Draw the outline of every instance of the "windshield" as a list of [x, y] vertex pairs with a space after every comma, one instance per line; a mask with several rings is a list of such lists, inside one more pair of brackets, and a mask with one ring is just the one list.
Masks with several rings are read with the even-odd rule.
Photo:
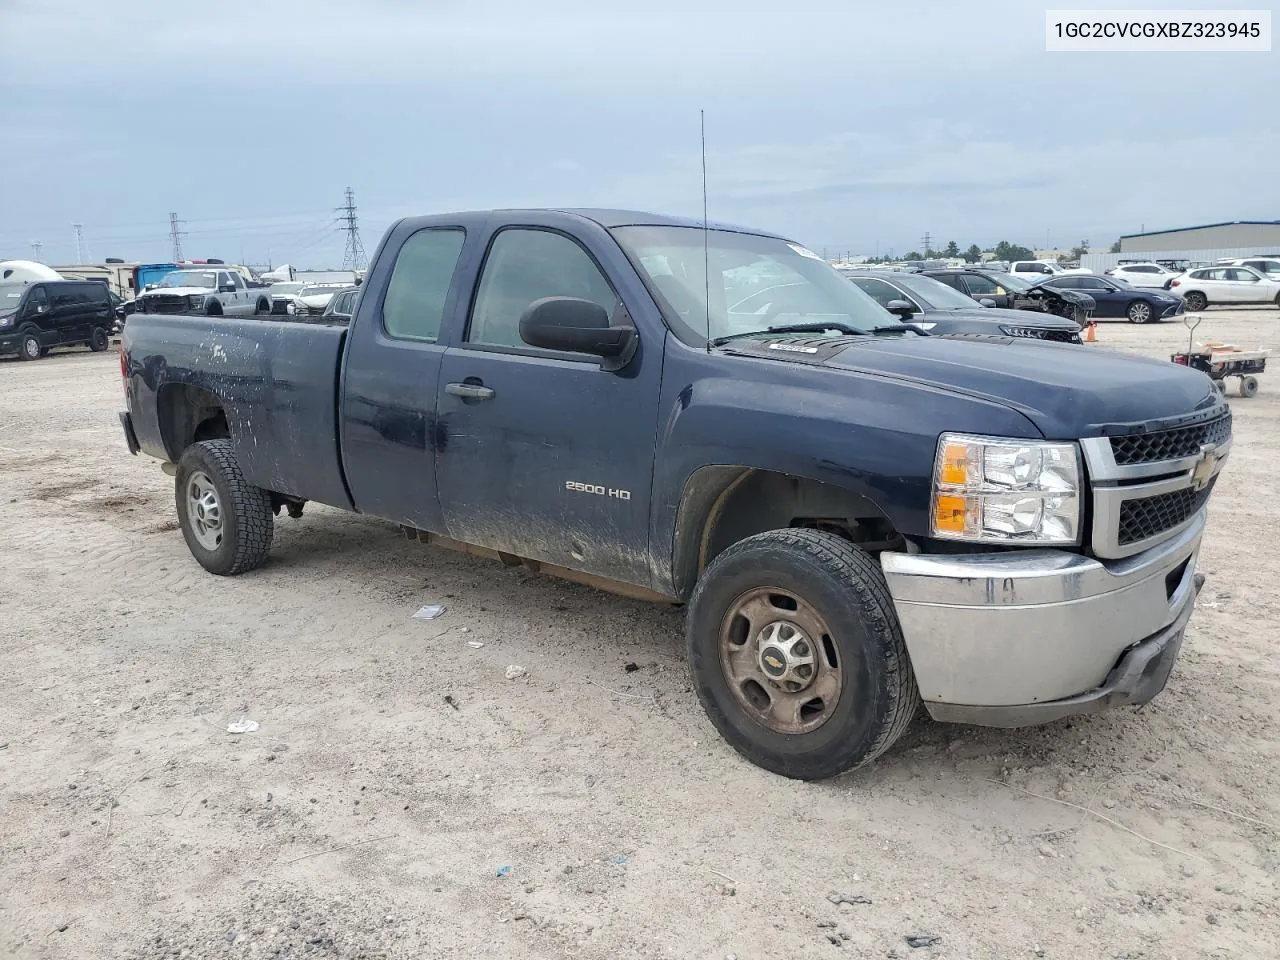
[[[670, 307], [669, 320], [682, 326], [686, 337], [698, 341], [754, 332], [785, 324], [837, 322], [866, 331], [900, 322], [811, 251], [779, 239], [719, 230], [666, 226], [626, 226], [612, 231]], [[705, 265], [710, 267], [709, 281]]]
[[283, 282], [274, 284], [269, 289], [270, 295], [288, 295], [298, 293], [304, 284], [297, 282]]
[[1031, 282], [1011, 274], [993, 274], [990, 278], [1003, 287], [1017, 291], [1025, 291], [1031, 288]]
[[925, 302], [926, 306], [939, 310], [968, 310], [979, 306], [975, 299], [961, 293], [952, 287], [930, 277], [910, 274], [900, 274], [895, 277], [895, 282]]
[[211, 271], [175, 271], [167, 274], [159, 281], [158, 286], [165, 288], [176, 288], [189, 287], [212, 288], [216, 287], [216, 273]]
[[8, 313], [17, 309], [23, 294], [27, 288], [26, 284], [15, 283], [11, 284], [0, 284], [0, 314]]

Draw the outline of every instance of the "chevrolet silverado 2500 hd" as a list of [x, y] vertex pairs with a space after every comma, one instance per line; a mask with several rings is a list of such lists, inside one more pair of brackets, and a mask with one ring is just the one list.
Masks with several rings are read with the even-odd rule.
[[410, 535], [629, 594], [688, 604], [686, 647], [697, 692], [714, 725], [746, 758], [787, 777], [824, 778], [877, 757], [902, 733], [921, 700], [937, 720], [1013, 727], [1150, 699], [1167, 683], [1202, 579], [1195, 569], [1208, 500], [1231, 443], [1231, 413], [1205, 374], [1167, 363], [1015, 337], [924, 336], [896, 319], [803, 246], [758, 231], [617, 211], [501, 211], [403, 219], [385, 234], [349, 325], [134, 315], [124, 332], [121, 356], [128, 410], [120, 415], [129, 448], [161, 459], [175, 476], [176, 514], [193, 557], [213, 574], [238, 574], [266, 562], [280, 508], [297, 517], [309, 500], [394, 521]]

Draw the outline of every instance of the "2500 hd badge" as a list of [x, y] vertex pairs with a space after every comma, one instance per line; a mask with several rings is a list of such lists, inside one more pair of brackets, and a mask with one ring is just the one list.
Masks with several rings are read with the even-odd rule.
[[580, 492], [609, 497], [626, 501], [631, 501], [631, 492], [627, 490], [608, 488], [602, 485], [588, 484], [572, 481], [566, 481], [564, 489], [574, 492]]

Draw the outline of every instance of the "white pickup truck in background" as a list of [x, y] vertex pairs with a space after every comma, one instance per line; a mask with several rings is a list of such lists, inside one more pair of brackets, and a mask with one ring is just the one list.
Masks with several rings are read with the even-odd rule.
[[163, 277], [160, 282], [138, 294], [135, 313], [168, 314], [196, 314], [212, 316], [245, 316], [270, 313], [271, 301], [267, 288], [252, 288], [247, 286], [244, 279], [238, 272], [228, 269], [199, 268], [173, 271]]

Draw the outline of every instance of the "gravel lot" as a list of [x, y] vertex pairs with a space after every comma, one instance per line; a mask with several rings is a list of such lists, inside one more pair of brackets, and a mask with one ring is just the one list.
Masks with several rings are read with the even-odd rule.
[[[0, 525], [6, 541], [0, 647], [0, 957], [740, 957], [1163, 958], [1280, 956], [1280, 659], [1280, 558], [1280, 313], [1242, 307], [1206, 314], [1198, 335], [1277, 350], [1277, 366], [1251, 401], [1234, 398], [1236, 445], [1215, 496], [1200, 567], [1209, 577], [1170, 688], [1146, 708], [1015, 732], [941, 726], [920, 718], [895, 750], [872, 767], [819, 785], [781, 780], [741, 761], [705, 721], [684, 673], [680, 613], [403, 541], [391, 525], [320, 508], [278, 524], [272, 563], [238, 579], [211, 578], [191, 560], [175, 522], [171, 482], [154, 461], [127, 455], [115, 415], [123, 402], [116, 356], [65, 351], [39, 363], [0, 362]], [[1098, 346], [1166, 356], [1187, 337], [1183, 327], [1102, 323]], [[448, 605], [438, 621], [410, 619], [427, 602]], [[258, 732], [231, 736], [228, 723], [255, 719]]]

